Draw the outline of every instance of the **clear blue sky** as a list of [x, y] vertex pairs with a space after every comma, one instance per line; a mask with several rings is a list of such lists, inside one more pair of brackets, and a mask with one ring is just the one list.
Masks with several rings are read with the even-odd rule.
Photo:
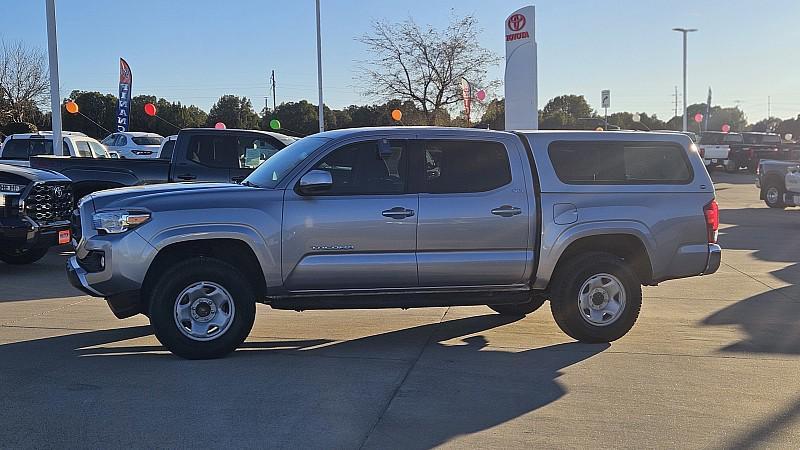
[[[672, 27], [693, 27], [701, 30], [690, 35], [689, 103], [705, 101], [708, 85], [714, 88], [714, 103], [729, 106], [739, 104], [752, 122], [767, 115], [767, 97], [772, 97], [772, 115], [785, 118], [800, 114], [800, 0], [659, 1], [631, 0], [603, 2], [584, 0], [543, 0], [537, 2], [537, 39], [539, 51], [540, 107], [552, 96], [568, 93], [584, 94], [594, 108], [599, 108], [600, 89], [612, 89], [612, 112], [620, 110], [654, 112], [665, 120], [673, 115], [673, 87], [681, 85], [681, 40]], [[63, 96], [75, 89], [117, 93], [118, 59], [121, 55], [131, 64], [134, 75], [133, 95], [151, 94], [208, 109], [219, 96], [228, 93], [249, 96], [258, 110], [263, 106], [269, 72], [276, 69], [278, 102], [308, 99], [316, 103], [316, 73], [314, 0], [57, 0], [61, 85]], [[510, 12], [526, 4], [522, 1], [322, 0], [325, 103], [334, 108], [373, 101], [355, 88], [355, 62], [364, 58], [364, 47], [353, 39], [369, 30], [374, 19], [402, 20], [410, 16], [421, 24], [446, 25], [451, 11], [476, 14], [483, 29], [481, 44], [504, 56], [503, 20]], [[3, 0], [2, 39], [21, 40], [46, 49], [45, 0]], [[502, 79], [502, 66], [490, 71], [493, 78]]]

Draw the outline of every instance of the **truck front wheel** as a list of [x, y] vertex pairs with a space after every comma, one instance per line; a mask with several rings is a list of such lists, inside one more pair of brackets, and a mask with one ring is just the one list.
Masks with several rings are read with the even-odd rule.
[[48, 253], [48, 248], [32, 248], [28, 249], [24, 248], [0, 248], [0, 259], [6, 263], [14, 265], [22, 265], [34, 263], [44, 257]]
[[639, 315], [642, 299], [641, 284], [638, 278], [625, 261], [615, 255], [601, 252], [593, 252], [573, 257], [558, 269], [551, 291], [551, 309], [556, 322], [563, 332], [579, 341], [594, 343], [611, 342], [625, 335], [633, 326]]
[[242, 344], [252, 328], [255, 317], [255, 294], [245, 276], [232, 265], [217, 259], [205, 257], [196, 257], [181, 262], [164, 272], [149, 291], [149, 317], [157, 339], [172, 353], [187, 359], [208, 359], [222, 357], [233, 351]]

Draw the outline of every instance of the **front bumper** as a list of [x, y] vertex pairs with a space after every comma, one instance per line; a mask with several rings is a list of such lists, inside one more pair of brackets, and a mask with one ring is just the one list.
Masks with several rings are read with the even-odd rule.
[[721, 260], [722, 250], [720, 245], [716, 244], [708, 244], [708, 261], [705, 269], [702, 274], [706, 275], [715, 273], [719, 268], [721, 264]]
[[70, 226], [69, 222], [61, 222], [40, 226], [33, 224], [27, 220], [16, 218], [8, 218], [0, 220], [0, 242], [17, 247], [26, 248], [34, 248], [49, 247], [60, 245], [59, 238], [59, 233], [63, 231], [70, 231]]

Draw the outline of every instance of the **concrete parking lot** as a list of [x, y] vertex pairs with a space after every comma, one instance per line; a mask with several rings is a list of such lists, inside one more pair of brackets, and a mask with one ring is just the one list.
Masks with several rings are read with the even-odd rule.
[[750, 174], [714, 174], [721, 209], [723, 265], [716, 275], [667, 282], [646, 290], [641, 318], [629, 335], [610, 345], [576, 344], [558, 330], [547, 307], [522, 320], [505, 319], [483, 307], [434, 308], [411, 310], [286, 312], [259, 306], [255, 327], [243, 350], [218, 361], [184, 361], [164, 352], [143, 317], [117, 321], [102, 300], [85, 296], [69, 286], [63, 268], [67, 252], [54, 250], [44, 261], [29, 267], [0, 267], [0, 447], [136, 447], [428, 448], [438, 446], [465, 448], [666, 448], [797, 448], [800, 444], [800, 282], [800, 209], [770, 210], [759, 199]]

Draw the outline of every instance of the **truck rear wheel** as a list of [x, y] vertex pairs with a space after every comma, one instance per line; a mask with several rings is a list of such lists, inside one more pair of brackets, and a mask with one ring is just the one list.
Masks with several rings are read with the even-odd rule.
[[22, 265], [34, 263], [44, 257], [48, 253], [48, 248], [32, 248], [28, 249], [22, 248], [0, 248], [0, 259], [6, 263], [14, 265]]
[[488, 305], [491, 309], [500, 314], [503, 315], [519, 317], [532, 313], [541, 307], [547, 298], [539, 294], [532, 294], [530, 299], [528, 302], [515, 304], [506, 304]]
[[563, 332], [579, 341], [593, 343], [611, 342], [623, 336], [634, 326], [640, 312], [642, 299], [641, 283], [637, 276], [625, 261], [615, 255], [601, 252], [592, 252], [573, 257], [558, 269], [551, 291], [551, 309], [556, 322]]
[[771, 182], [765, 186], [764, 191], [764, 199], [766, 204], [771, 208], [779, 208], [781, 209], [786, 207], [786, 204], [784, 202], [784, 195], [785, 191], [783, 186], [774, 182]]
[[241, 345], [251, 330], [255, 319], [255, 294], [246, 277], [235, 267], [217, 259], [204, 257], [195, 257], [177, 264], [163, 273], [149, 290], [149, 317], [157, 339], [171, 352], [186, 359], [207, 359], [223, 357]]

